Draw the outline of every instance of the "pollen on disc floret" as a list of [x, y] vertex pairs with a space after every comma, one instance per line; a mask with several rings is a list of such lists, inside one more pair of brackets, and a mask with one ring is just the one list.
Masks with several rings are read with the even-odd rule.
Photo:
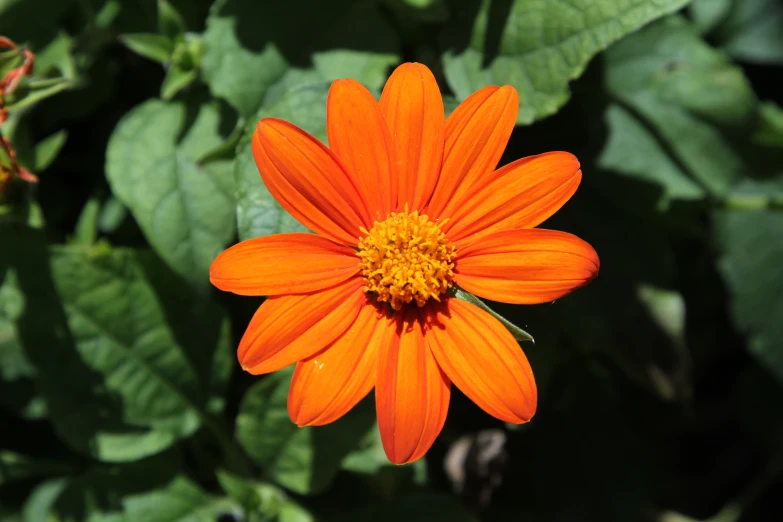
[[445, 221], [437, 224], [429, 220], [428, 216], [409, 211], [407, 205], [404, 211], [391, 213], [383, 222], [376, 221], [371, 230], [361, 229], [365, 237], [359, 240], [357, 255], [360, 259], [360, 266], [364, 280], [364, 291], [375, 294], [377, 301], [388, 302], [394, 310], [400, 310], [405, 304], [415, 301], [418, 306], [423, 306], [430, 298], [440, 301], [439, 296], [447, 291], [453, 284], [453, 272], [456, 250], [440, 228]]

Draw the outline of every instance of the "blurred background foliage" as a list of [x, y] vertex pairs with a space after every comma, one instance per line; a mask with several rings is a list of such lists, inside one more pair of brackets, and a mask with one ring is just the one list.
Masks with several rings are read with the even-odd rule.
[[[0, 0], [0, 32], [21, 47], [0, 49], [0, 78], [21, 67], [23, 48], [35, 54], [35, 68], [0, 99], [9, 116], [0, 129], [7, 145], [0, 152], [0, 517], [3, 522], [396, 521], [750, 521], [783, 519], [783, 146], [783, 2], [776, 0], [164, 0]], [[580, 191], [547, 226], [576, 233], [594, 245], [602, 260], [601, 275], [591, 285], [551, 305], [493, 307], [537, 338], [524, 346], [540, 386], [539, 413], [528, 426], [503, 426], [455, 391], [444, 431], [425, 460], [398, 468], [386, 461], [375, 426], [372, 396], [333, 426], [299, 429], [288, 421], [285, 402], [290, 373], [250, 378], [235, 363], [234, 348], [259, 300], [220, 294], [210, 287], [206, 273], [213, 256], [237, 240], [301, 228], [264, 189], [249, 151], [249, 133], [259, 118], [272, 115], [290, 120], [325, 140], [325, 95], [333, 78], [355, 77], [377, 93], [395, 63], [419, 60], [433, 69], [444, 93], [447, 112], [471, 92], [489, 84], [512, 84], [521, 94], [520, 118], [503, 162], [552, 149], [577, 153], [585, 173]]]

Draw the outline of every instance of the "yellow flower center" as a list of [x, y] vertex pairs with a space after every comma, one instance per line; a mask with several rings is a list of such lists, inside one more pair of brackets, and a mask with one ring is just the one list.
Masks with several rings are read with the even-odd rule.
[[360, 229], [366, 236], [359, 241], [358, 254], [365, 285], [363, 291], [375, 293], [378, 301], [389, 303], [394, 310], [400, 310], [403, 305], [415, 300], [421, 308], [430, 297], [440, 302], [439, 296], [452, 286], [454, 262], [456, 251], [439, 227], [446, 221], [439, 224], [431, 222], [427, 215], [420, 215], [418, 211], [409, 212], [407, 206], [403, 212], [392, 212], [384, 222], [376, 222], [371, 230]]

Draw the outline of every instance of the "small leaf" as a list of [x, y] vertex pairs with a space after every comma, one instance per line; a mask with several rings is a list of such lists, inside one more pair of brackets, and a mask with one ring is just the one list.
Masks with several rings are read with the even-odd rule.
[[34, 171], [39, 173], [44, 170], [54, 161], [67, 140], [67, 131], [61, 130], [49, 136], [41, 141], [35, 146], [34, 155]]
[[169, 37], [159, 34], [149, 33], [121, 34], [119, 38], [124, 45], [137, 54], [163, 64], [168, 63], [171, 59], [172, 54], [174, 50], [174, 45], [172, 41]]
[[85, 204], [80, 215], [75, 228], [73, 243], [88, 247], [93, 245], [97, 239], [98, 219], [100, 208], [100, 201], [93, 197], [88, 200]]
[[128, 213], [128, 209], [116, 198], [112, 196], [103, 204], [98, 220], [98, 227], [100, 231], [106, 234], [109, 234], [117, 230], [124, 220]]
[[455, 297], [462, 300], [477, 306], [499, 320], [514, 337], [518, 342], [529, 341], [535, 342], [533, 336], [522, 329], [516, 326], [495, 312], [480, 299], [472, 294], [463, 290], [460, 288], [456, 288]]
[[73, 83], [63, 78], [53, 78], [55, 79], [37, 80], [23, 80], [18, 89], [13, 94], [13, 101], [5, 106], [9, 112], [14, 112], [33, 105], [72, 87]]
[[56, 501], [68, 485], [67, 478], [57, 478], [48, 480], [36, 486], [27, 499], [22, 509], [23, 517], [24, 522], [48, 522], [51, 520], [50, 513]]
[[198, 77], [198, 70], [194, 69], [186, 70], [173, 63], [168, 69], [161, 87], [161, 98], [165, 100], [171, 99], [181, 90], [193, 83]]
[[79, 74], [73, 52], [73, 48], [75, 44], [75, 39], [66, 32], [61, 29], [57, 36], [43, 48], [36, 52], [35, 63], [35, 74], [44, 77], [50, 76], [52, 71], [57, 71], [59, 75], [68, 80], [73, 81], [77, 80]]
[[783, 148], [783, 109], [773, 103], [770, 102], [761, 104], [759, 112], [759, 125], [755, 130], [753, 136], [753, 141], [760, 145], [770, 147], [779, 147]]
[[186, 29], [184, 21], [180, 14], [168, 0], [158, 0], [158, 29], [160, 33], [170, 39], [175, 40], [182, 37]]

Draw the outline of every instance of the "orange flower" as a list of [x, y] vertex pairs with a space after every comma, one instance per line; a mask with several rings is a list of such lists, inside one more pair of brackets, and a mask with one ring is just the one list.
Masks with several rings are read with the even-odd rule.
[[533, 228], [556, 212], [574, 193], [582, 176], [577, 158], [563, 151], [524, 158], [495, 170], [517, 119], [518, 97], [513, 87], [487, 87], [471, 95], [446, 119], [437, 83], [427, 67], [410, 62], [397, 68], [386, 84], [379, 104], [368, 90], [352, 79], [333, 82], [327, 102], [328, 148], [295, 125], [270, 117], [259, 122], [252, 140], [253, 153], [265, 185], [278, 202], [301, 223], [317, 234], [280, 234], [244, 241], [222, 252], [212, 264], [210, 280], [216, 287], [242, 295], [270, 295], [257, 311], [238, 347], [239, 362], [251, 374], [266, 374], [296, 363], [288, 401], [289, 416], [298, 426], [328, 424], [343, 415], [375, 388], [377, 415], [386, 455], [394, 463], [410, 462], [424, 456], [445, 423], [452, 382], [487, 413], [509, 423], [526, 423], [536, 411], [537, 391], [530, 365], [515, 339], [497, 319], [475, 306], [451, 296], [454, 285], [486, 298], [509, 303], [531, 304], [552, 301], [589, 282], [598, 272], [599, 260], [592, 246], [568, 233]]

